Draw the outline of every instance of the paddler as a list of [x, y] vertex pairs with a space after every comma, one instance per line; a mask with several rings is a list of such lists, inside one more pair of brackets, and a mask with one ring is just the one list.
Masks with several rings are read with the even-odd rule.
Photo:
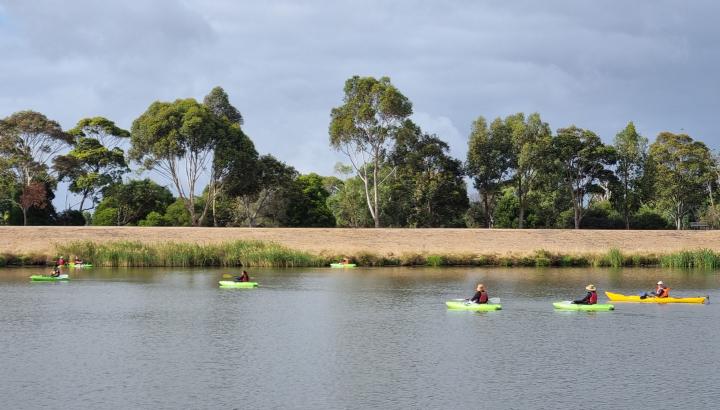
[[236, 276], [234, 279], [235, 282], [249, 282], [250, 280], [249, 276], [247, 272], [248, 271], [243, 270], [242, 274], [240, 276]]
[[598, 299], [597, 294], [596, 288], [593, 284], [589, 284], [584, 288], [588, 291], [586, 295], [583, 299], [571, 302], [575, 304], [580, 304], [591, 305], [596, 304]]
[[648, 297], [665, 298], [669, 297], [670, 288], [666, 286], [662, 280], [657, 282], [656, 286], [654, 291], [650, 293], [646, 293], [641, 296], [641, 299], [644, 299]]
[[65, 265], [66, 261], [65, 261], [63, 256], [60, 256], [58, 260], [56, 265], [61, 267]]
[[59, 277], [61, 273], [60, 269], [58, 265], [55, 265], [51, 274], [52, 277]]
[[74, 264], [77, 265], [81, 265], [83, 264], [83, 260], [76, 256], [74, 259]]
[[349, 259], [350, 258], [344, 257], [341, 261], [340, 263], [344, 265], [347, 265], [351, 263]]
[[483, 284], [481, 283], [479, 284], [478, 284], [476, 288], [476, 292], [473, 297], [469, 300], [469, 302], [481, 304], [485, 304], [488, 303], [488, 294]]

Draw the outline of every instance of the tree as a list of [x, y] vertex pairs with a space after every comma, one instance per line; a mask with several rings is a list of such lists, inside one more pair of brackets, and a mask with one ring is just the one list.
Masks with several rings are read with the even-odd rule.
[[554, 159], [553, 165], [557, 170], [564, 184], [571, 194], [572, 201], [574, 228], [580, 229], [582, 219], [587, 208], [586, 203], [587, 196], [594, 193], [602, 192], [601, 182], [611, 180], [614, 176], [606, 167], [615, 164], [614, 149], [603, 144], [599, 137], [591, 131], [582, 129], [574, 126], [557, 130], [557, 134], [552, 141], [552, 147]]
[[493, 212], [497, 197], [502, 187], [508, 180], [512, 158], [512, 129], [498, 117], [488, 128], [486, 120], [482, 116], [473, 122], [472, 130], [470, 135], [466, 169], [468, 174], [472, 179], [475, 187], [478, 191], [485, 215], [484, 219], [487, 228], [493, 227]]
[[324, 188], [324, 178], [314, 172], [306, 175], [301, 175], [296, 178], [288, 191], [288, 207], [284, 224], [286, 226], [303, 227], [334, 227], [336, 223], [334, 217], [327, 204], [327, 200], [331, 193]]
[[630, 216], [640, 207], [641, 201], [641, 182], [643, 177], [647, 155], [647, 147], [648, 141], [637, 132], [633, 123], [629, 122], [625, 129], [617, 134], [614, 141], [614, 145], [617, 161], [615, 172], [618, 180], [615, 188], [616, 193], [612, 198], [623, 217], [626, 229], [630, 229]]
[[228, 123], [218, 119], [208, 107], [198, 103], [193, 99], [179, 99], [172, 103], [162, 102], [154, 102], [132, 125], [130, 158], [139, 163], [149, 170], [156, 170], [173, 184], [191, 216], [192, 226], [199, 226], [206, 216], [211, 201], [207, 201], [201, 212], [196, 211], [197, 194], [196, 189], [199, 180], [214, 161], [215, 149], [219, 141], [226, 137], [228, 130]]
[[374, 222], [370, 214], [366, 201], [363, 181], [359, 177], [355, 176], [345, 180], [336, 192], [331, 195], [328, 199], [328, 206], [334, 216], [337, 226], [342, 227], [360, 228], [373, 226]]
[[237, 213], [236, 219], [242, 223], [246, 223], [250, 227], [256, 226], [259, 217], [262, 213], [270, 210], [267, 206], [273, 199], [297, 177], [297, 171], [291, 167], [269, 155], [265, 155], [259, 158], [257, 165], [257, 185], [254, 190], [246, 192], [238, 197], [236, 201]]
[[244, 121], [242, 116], [238, 109], [230, 104], [228, 95], [224, 90], [224, 89], [218, 86], [212, 89], [208, 95], [203, 99], [203, 104], [211, 110], [211, 112], [219, 118], [224, 118], [231, 123], [239, 125], [243, 125]]
[[398, 135], [395, 147], [389, 158], [389, 163], [397, 169], [392, 182], [388, 204], [394, 208], [389, 214], [402, 217], [397, 222], [397, 226], [430, 227], [456, 227], [464, 225], [464, 215], [468, 208], [467, 188], [463, 179], [464, 172], [462, 163], [448, 155], [449, 145], [436, 136], [423, 133], [420, 128], [408, 120]]
[[650, 153], [655, 169], [655, 189], [660, 207], [665, 210], [675, 223], [676, 229], [681, 229], [684, 217], [701, 205], [705, 196], [707, 184], [714, 178], [711, 172], [713, 165], [713, 161], [710, 151], [704, 143], [694, 140], [686, 134], [676, 134], [668, 132], [661, 132], [654, 143], [650, 147]]
[[[122, 149], [118, 147], [124, 139], [128, 139], [131, 133], [116, 126], [113, 122], [102, 117], [81, 119], [73, 130], [68, 133], [76, 138], [74, 147], [68, 154], [55, 157], [53, 167], [56, 171], [60, 180], [66, 179], [70, 182], [69, 191], [81, 195], [78, 211], [82, 211], [93, 208], [99, 201], [99, 195], [105, 187], [120, 181], [123, 174], [129, 171], [124, 156]], [[83, 207], [87, 198], [91, 198], [91, 206], [87, 208]], [[104, 143], [108, 144], [113, 148], [108, 148]]]
[[365, 199], [376, 228], [380, 227], [380, 214], [381, 204], [379, 190], [392, 173], [392, 169], [382, 176], [382, 165], [395, 140], [397, 134], [404, 122], [412, 113], [412, 103], [392, 85], [388, 77], [379, 78], [354, 76], [345, 82], [343, 105], [332, 109], [329, 131], [331, 146], [348, 157], [354, 170], [364, 185]]
[[[17, 205], [23, 212], [23, 222], [26, 226], [28, 219], [28, 210], [32, 207], [47, 204], [47, 198], [41, 200], [35, 197], [40, 191], [38, 183], [44, 187], [53, 185], [55, 181], [49, 173], [48, 163], [51, 158], [72, 142], [72, 137], [63, 131], [59, 124], [40, 113], [32, 111], [20, 111], [0, 121], [0, 158], [3, 162], [6, 170], [10, 172], [15, 182], [13, 192], [21, 191], [20, 195], [14, 194], [4, 199]], [[50, 193], [45, 189], [46, 196]]]
[[171, 192], [167, 189], [148, 179], [142, 180], [132, 180], [122, 184], [114, 184], [105, 189], [103, 199], [97, 207], [93, 219], [93, 225], [115, 225], [120, 226], [137, 224], [152, 212], [164, 213], [166, 209], [174, 200]]
[[552, 133], [548, 124], [542, 121], [538, 113], [534, 113], [525, 118], [524, 114], [520, 113], [506, 117], [505, 121], [512, 131], [511, 144], [512, 148], [511, 167], [514, 171], [512, 179], [517, 197], [518, 214], [518, 228], [522, 229], [525, 224], [525, 214], [528, 204], [528, 195], [537, 183], [537, 176], [547, 158]]

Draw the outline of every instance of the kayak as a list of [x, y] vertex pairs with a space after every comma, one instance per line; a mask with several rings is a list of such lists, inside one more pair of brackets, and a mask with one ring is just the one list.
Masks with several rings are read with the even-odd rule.
[[335, 263], [331, 263], [330, 266], [332, 268], [354, 268], [358, 265], [354, 264], [349, 264]]
[[256, 282], [245, 282], [225, 281], [219, 281], [219, 286], [222, 288], [253, 288], [258, 287], [258, 283]]
[[472, 302], [456, 301], [446, 301], [445, 303], [448, 309], [457, 310], [485, 311], [501, 310], [501, 304], [480, 304]]
[[707, 297], [691, 297], [679, 298], [671, 297], [663, 298], [649, 297], [642, 299], [636, 295], [625, 295], [617, 293], [605, 292], [610, 301], [622, 302], [645, 303], [686, 303], [701, 304], [706, 303]]
[[553, 305], [555, 309], [563, 310], [584, 311], [603, 311], [614, 310], [614, 305], [610, 304], [596, 304], [592, 305], [578, 304], [574, 304], [570, 301], [563, 301], [561, 302], [554, 302]]
[[72, 268], [80, 268], [93, 267], [93, 265], [89, 263], [77, 264], [71, 263], [67, 265]]
[[57, 277], [55, 277], [47, 275], [34, 275], [30, 276], [31, 281], [47, 281], [45, 282], [54, 281], [52, 282], [59, 281], [66, 281], [70, 280], [69, 275], [64, 274], [66, 275], [61, 275]]

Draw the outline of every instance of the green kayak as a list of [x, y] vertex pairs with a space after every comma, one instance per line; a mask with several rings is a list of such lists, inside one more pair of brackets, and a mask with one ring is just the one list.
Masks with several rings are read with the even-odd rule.
[[332, 268], [354, 268], [358, 265], [354, 264], [349, 264], [335, 263], [331, 263], [330, 266]]
[[47, 275], [34, 275], [30, 276], [31, 281], [42, 281], [49, 282], [64, 281], [68, 281], [70, 280], [69, 276], [65, 274], [66, 275], [61, 275], [57, 277], [55, 277]]
[[220, 288], [253, 288], [258, 287], [258, 283], [256, 282], [245, 282], [225, 281], [218, 281]]
[[590, 305], [578, 304], [574, 304], [570, 301], [563, 301], [561, 302], [554, 302], [553, 305], [555, 309], [563, 310], [586, 311], [603, 311], [614, 310], [614, 305], [610, 304], [598, 304]]
[[84, 268], [93, 267], [93, 265], [89, 263], [77, 264], [71, 263], [67, 265], [72, 268]]
[[446, 301], [445, 303], [448, 309], [457, 310], [485, 311], [501, 310], [501, 304], [478, 304], [473, 302], [457, 301]]

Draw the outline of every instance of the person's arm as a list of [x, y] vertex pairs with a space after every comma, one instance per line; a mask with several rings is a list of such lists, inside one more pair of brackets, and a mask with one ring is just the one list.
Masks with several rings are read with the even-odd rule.
[[470, 302], [479, 303], [480, 298], [481, 296], [481, 292], [477, 291], [474, 295], [470, 300]]

